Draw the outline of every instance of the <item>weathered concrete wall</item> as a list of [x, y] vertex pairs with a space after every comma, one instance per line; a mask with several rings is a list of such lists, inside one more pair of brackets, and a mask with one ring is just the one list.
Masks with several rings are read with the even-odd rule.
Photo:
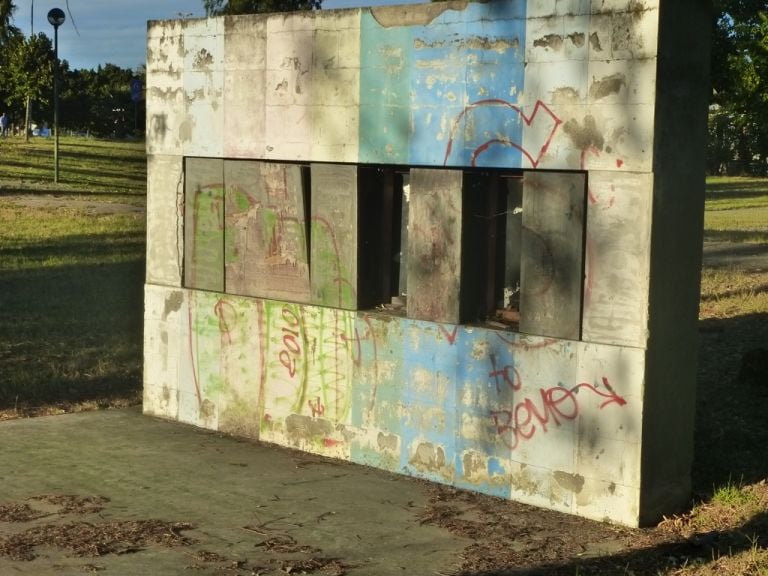
[[[674, 279], [687, 300], [694, 297], [696, 277], [686, 249], [662, 266], [651, 266], [651, 242], [673, 241], [681, 232], [673, 218], [657, 215], [658, 190], [674, 198], [672, 171], [657, 171], [658, 155], [674, 152], [657, 141], [661, 121], [668, 141], [681, 135], [668, 105], [656, 82], [675, 83], [674, 75], [659, 76], [659, 31], [664, 15], [657, 0], [523, 0], [481, 3], [449, 2], [429, 5], [151, 23], [148, 36], [149, 222], [145, 325], [145, 412], [575, 513], [634, 525], [653, 521], [685, 500], [692, 421], [655, 420], [644, 405], [693, 375], [694, 364], [686, 361], [671, 380], [655, 363], [671, 361], [669, 354], [650, 354], [669, 326], [662, 311], [669, 299], [649, 297], [652, 288]], [[524, 169], [522, 275], [528, 279], [520, 333], [461, 324], [462, 266], [468, 266], [461, 172], [473, 168]], [[413, 166], [407, 261], [407, 317], [364, 311], [362, 287], [371, 268], [366, 225], [376, 219], [362, 214], [371, 198], [355, 164]], [[677, 349], [695, 349], [695, 316], [685, 313], [675, 337]], [[692, 408], [692, 387], [686, 384], [676, 395], [676, 407]], [[687, 464], [653, 474], [667, 460], [680, 458]], [[688, 141], [691, 158], [701, 156], [701, 141]], [[557, 205], [535, 194], [554, 188]], [[684, 439], [677, 443], [657, 442], [667, 433]], [[685, 229], [695, 241], [701, 222]], [[684, 487], [666, 498], [671, 482]], [[544, 170], [579, 172], [555, 177]], [[699, 72], [686, 79], [691, 93]], [[687, 199], [700, 202], [693, 184]]]

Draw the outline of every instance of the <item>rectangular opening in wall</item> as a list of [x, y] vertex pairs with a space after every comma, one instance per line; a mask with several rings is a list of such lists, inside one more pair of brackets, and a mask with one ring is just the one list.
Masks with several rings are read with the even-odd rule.
[[586, 195], [586, 181], [583, 173], [465, 171], [463, 191], [464, 201], [463, 227], [461, 316], [464, 322], [482, 322], [494, 327], [511, 329], [523, 333], [580, 340], [585, 252], [584, 242]]
[[359, 212], [360, 234], [360, 248], [358, 253], [360, 277], [360, 309], [377, 309], [404, 316], [406, 311], [407, 287], [406, 260], [408, 236], [409, 172], [401, 167], [379, 166], [361, 166], [359, 171], [360, 201]]

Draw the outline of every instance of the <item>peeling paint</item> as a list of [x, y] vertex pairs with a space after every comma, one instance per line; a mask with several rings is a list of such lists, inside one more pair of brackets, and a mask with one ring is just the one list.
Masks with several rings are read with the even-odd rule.
[[585, 42], [585, 34], [580, 32], [575, 32], [567, 36], [576, 47], [580, 47], [584, 46]]
[[459, 38], [447, 40], [425, 40], [421, 38], [414, 39], [413, 45], [416, 50], [443, 48], [464, 49], [493, 51], [499, 54], [503, 54], [509, 50], [514, 49], [519, 49], [520, 45], [519, 39], [515, 38], [492, 38], [476, 36], [470, 36], [466, 38]]
[[590, 97], [594, 100], [599, 100], [614, 94], [619, 94], [622, 88], [627, 86], [627, 80], [625, 75], [621, 73], [617, 73], [612, 75], [605, 77], [600, 80], [593, 80], [589, 90]]
[[553, 103], [567, 105], [577, 103], [581, 100], [581, 96], [577, 90], [571, 87], [561, 87], [554, 90], [552, 94], [552, 99]]
[[440, 472], [446, 465], [445, 451], [441, 446], [437, 446], [429, 442], [419, 444], [409, 463], [419, 470], [425, 472]]
[[562, 36], [558, 34], [548, 34], [540, 38], [535, 39], [533, 43], [534, 47], [542, 47], [546, 49], [551, 49], [555, 51], [560, 51], [563, 47], [564, 41]]
[[392, 452], [397, 452], [398, 448], [399, 442], [398, 436], [391, 434], [386, 434], [383, 432], [379, 432], [377, 438], [377, 444], [379, 449]]
[[552, 476], [560, 486], [577, 494], [581, 493], [583, 489], [585, 481], [584, 477], [578, 474], [573, 474], [560, 471], [555, 471]]
[[421, 5], [384, 7], [373, 7], [369, 8], [371, 14], [379, 25], [386, 28], [405, 26], [422, 26], [430, 24], [448, 10], [461, 11], [465, 10], [470, 2], [466, 0], [454, 0]]
[[180, 310], [184, 300], [183, 293], [179, 291], [169, 294], [164, 303], [164, 307], [162, 316], [162, 320], [165, 321], [170, 313], [179, 311]]
[[602, 52], [603, 50], [600, 40], [599, 36], [597, 32], [593, 32], [589, 37], [590, 43], [591, 48], [597, 52]]
[[334, 430], [333, 423], [329, 420], [322, 418], [314, 418], [310, 416], [295, 414], [291, 414], [285, 418], [286, 431], [289, 436], [295, 439], [300, 439], [307, 440], [320, 438], [328, 436], [332, 434]]

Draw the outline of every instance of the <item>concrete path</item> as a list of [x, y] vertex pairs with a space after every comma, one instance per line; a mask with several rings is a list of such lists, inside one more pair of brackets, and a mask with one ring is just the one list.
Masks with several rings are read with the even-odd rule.
[[26, 574], [39, 576], [95, 572], [113, 575], [231, 575], [276, 574], [423, 575], [449, 573], [467, 542], [437, 527], [420, 523], [417, 516], [426, 503], [426, 484], [409, 478], [215, 434], [142, 416], [137, 408], [0, 422], [0, 571], [1, 575]]

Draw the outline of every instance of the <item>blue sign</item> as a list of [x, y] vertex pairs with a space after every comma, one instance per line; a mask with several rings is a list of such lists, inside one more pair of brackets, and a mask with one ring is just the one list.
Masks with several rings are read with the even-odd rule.
[[135, 102], [141, 101], [142, 96], [142, 82], [138, 79], [132, 79], [130, 83], [131, 99]]

